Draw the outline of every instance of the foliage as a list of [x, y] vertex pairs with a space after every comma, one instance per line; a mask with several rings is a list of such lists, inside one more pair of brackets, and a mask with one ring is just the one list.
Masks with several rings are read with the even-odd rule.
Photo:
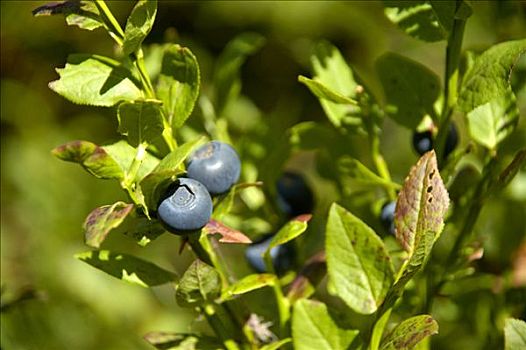
[[[519, 126], [518, 92], [513, 80], [514, 69], [526, 48], [526, 40], [512, 40], [494, 45], [470, 60], [461, 61], [465, 25], [474, 11], [467, 1], [384, 1], [386, 17], [412, 37], [428, 42], [446, 40], [444, 81], [422, 63], [394, 52], [383, 53], [374, 64], [383, 93], [378, 93], [347, 61], [345, 53], [326, 40], [313, 43], [310, 57], [311, 73], [297, 78], [318, 100], [327, 120], [298, 123], [287, 128], [279, 145], [268, 136], [280, 127], [258, 117], [256, 104], [241, 93], [243, 64], [265, 46], [265, 37], [248, 31], [232, 39], [222, 51], [209, 77], [204, 75], [198, 56], [182, 42], [147, 46], [147, 37], [154, 29], [159, 4], [153, 0], [140, 0], [133, 8], [123, 28], [103, 0], [88, 2], [69, 1], [41, 6], [32, 13], [37, 16], [64, 15], [67, 24], [88, 30], [103, 29], [116, 44], [115, 58], [92, 54], [71, 54], [49, 88], [74, 104], [111, 108], [121, 139], [107, 143], [76, 140], [55, 147], [51, 153], [61, 160], [76, 163], [97, 179], [115, 180], [125, 198], [93, 209], [83, 223], [85, 244], [95, 249], [74, 255], [77, 259], [111, 276], [147, 288], [169, 285], [179, 306], [204, 317], [210, 329], [190, 332], [150, 332], [143, 338], [157, 349], [413, 349], [429, 349], [444, 327], [451, 332], [440, 306], [455, 308], [457, 314], [473, 313], [469, 307], [462, 308], [463, 301], [476, 291], [487, 295], [503, 288], [505, 295], [524, 292], [524, 281], [502, 282], [498, 273], [476, 270], [484, 267], [476, 223], [483, 218], [483, 207], [506, 193], [516, 177], [524, 178], [525, 144], [509, 146]], [[138, 255], [147, 254], [153, 243], [168, 235], [156, 219], [157, 205], [168, 185], [186, 172], [185, 161], [206, 138], [230, 141], [242, 156], [242, 182], [214, 199], [213, 219], [201, 230], [180, 236], [180, 251], [192, 251], [192, 261], [181, 275]], [[315, 212], [284, 220], [276, 208], [274, 182], [289, 157], [313, 151], [319, 176], [315, 185], [318, 202]], [[435, 147], [402, 173], [406, 180], [399, 182], [379, 143], [386, 135], [386, 118], [401, 128], [415, 130], [425, 123], [438, 133]], [[269, 227], [276, 233], [263, 255], [268, 272], [238, 276], [229, 266], [238, 264], [229, 254]], [[522, 347], [525, 339], [524, 322], [516, 319], [524, 309], [510, 297], [498, 322], [498, 338], [488, 340], [487, 348], [504, 343], [507, 350]], [[295, 244], [301, 252], [293, 270], [279, 276], [272, 266], [271, 249], [284, 244]], [[387, 236], [380, 230], [378, 215], [383, 202], [396, 200], [395, 237]], [[444, 156], [446, 132], [454, 119], [466, 125], [462, 146], [449, 156]], [[112, 238], [123, 232], [142, 247], [141, 254], [114, 251]], [[324, 204], [323, 181], [330, 183], [339, 194]], [[367, 151], [359, 154], [350, 146], [368, 144]], [[520, 275], [518, 263], [506, 272]], [[263, 303], [253, 295], [271, 295]]]

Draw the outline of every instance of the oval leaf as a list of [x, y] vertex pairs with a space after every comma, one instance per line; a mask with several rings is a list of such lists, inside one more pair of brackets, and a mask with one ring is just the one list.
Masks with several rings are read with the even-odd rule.
[[276, 282], [276, 276], [272, 274], [251, 274], [236, 282], [232, 284], [227, 288], [223, 292], [221, 296], [221, 301], [224, 301], [232, 299], [235, 296], [247, 293], [251, 291], [265, 287], [274, 285]]
[[97, 55], [81, 54], [74, 54], [69, 56], [65, 67], [61, 69], [56, 69], [60, 77], [59, 79], [49, 83], [49, 87], [54, 91], [69, 100], [75, 103], [80, 104], [109, 107], [114, 105], [123, 100], [136, 100], [142, 98], [143, 94], [136, 84], [136, 82], [129, 70], [115, 61], [109, 58]]
[[163, 269], [154, 264], [130, 255], [112, 252], [105, 250], [97, 250], [77, 254], [74, 256], [78, 259], [112, 276], [127, 282], [140, 285], [144, 287], [156, 286], [175, 281], [176, 277], [173, 273]]
[[198, 64], [196, 59], [192, 52], [187, 48], [175, 44], [166, 47], [164, 54], [156, 91], [158, 96], [163, 102], [167, 118], [170, 124], [175, 128], [181, 127], [190, 115], [193, 109], [199, 93], [200, 83], [200, 73]]
[[125, 55], [128, 55], [136, 51], [140, 48], [143, 41], [152, 29], [157, 10], [157, 0], [140, 0], [136, 4], [127, 20], [122, 49]]
[[[356, 89], [358, 85], [354, 79], [353, 72], [337, 48], [327, 42], [321, 42], [316, 45], [314, 54], [311, 58], [311, 62], [313, 71], [313, 79], [329, 89], [340, 95], [348, 98], [354, 100], [356, 96]], [[344, 105], [339, 103], [335, 103], [323, 97], [320, 102], [329, 120], [337, 127], [341, 126], [343, 117], [348, 116], [352, 110], [349, 105]]]
[[[127, 173], [137, 153], [137, 149], [131, 146], [124, 140], [119, 141], [112, 144], [101, 146], [104, 150], [107, 153], [113, 158], [121, 169], [122, 173]], [[145, 151], [144, 157], [137, 172], [137, 179], [139, 180], [143, 178], [148, 174], [158, 165], [159, 161], [156, 157]]]
[[380, 350], [410, 350], [422, 340], [427, 337], [438, 333], [438, 324], [430, 315], [419, 315], [406, 320], [397, 325], [393, 331], [385, 337], [381, 344]]
[[156, 138], [160, 136], [164, 129], [162, 112], [160, 104], [153, 101], [134, 101], [121, 103], [118, 108], [117, 114], [119, 125], [118, 129], [119, 133], [127, 136], [130, 145], [136, 147], [143, 142], [150, 143]]
[[214, 300], [220, 295], [221, 289], [221, 282], [219, 274], [212, 266], [208, 265], [200, 260], [195, 260], [186, 271], [182, 277], [176, 289], [176, 297], [177, 303], [181, 306], [195, 306], [200, 305], [205, 302]]
[[304, 214], [299, 216], [298, 216], [286, 223], [273, 237], [266, 250], [264, 254], [270, 254], [271, 249], [275, 247], [286, 243], [294, 239], [303, 233], [307, 229], [307, 225], [308, 221], [313, 217], [309, 214]]
[[101, 243], [104, 241], [110, 231], [114, 228], [118, 227], [123, 221], [133, 208], [133, 204], [129, 204], [122, 202], [117, 202], [112, 205], [107, 205], [94, 209], [88, 216], [85, 221], [83, 226], [85, 233], [85, 243], [92, 247], [99, 248]]
[[50, 3], [39, 7], [32, 11], [34, 16], [47, 16], [59, 14], [63, 14], [65, 17], [68, 25], [75, 25], [82, 29], [91, 30], [104, 26], [99, 14], [98, 10], [94, 3], [90, 2], [84, 2], [69, 0], [64, 2], [54, 3]]
[[292, 323], [292, 329], [294, 349], [299, 350], [318, 350], [322, 349], [341, 350], [347, 350], [356, 338], [359, 332], [355, 330], [340, 328], [331, 316], [325, 304], [312, 300], [304, 299], [299, 301], [294, 304]]
[[344, 104], [357, 105], [358, 102], [335, 91], [325, 85], [317, 80], [313, 80], [303, 76], [299, 76], [297, 80], [307, 86], [312, 93], [319, 98], [328, 100], [337, 104]]
[[388, 106], [389, 116], [393, 118], [397, 123], [410, 129], [415, 129], [425, 115], [434, 115], [434, 103], [438, 97], [440, 92], [440, 82], [438, 76], [426, 67], [419, 63], [403, 56], [393, 53], [388, 53], [381, 56], [376, 63], [376, 69], [379, 75], [384, 91]]
[[52, 150], [52, 154], [56, 157], [65, 161], [77, 163], [81, 165], [90, 173], [98, 178], [107, 179], [122, 179], [124, 176], [124, 172], [116, 161], [102, 148], [93, 143], [86, 141], [72, 141], [57, 147]]
[[375, 232], [358, 218], [353, 215], [342, 207], [334, 203], [331, 207], [327, 224], [326, 243], [327, 266], [329, 279], [329, 292], [343, 299], [349, 307], [361, 314], [370, 314], [376, 311], [383, 301], [393, 281], [393, 267], [383, 242]]

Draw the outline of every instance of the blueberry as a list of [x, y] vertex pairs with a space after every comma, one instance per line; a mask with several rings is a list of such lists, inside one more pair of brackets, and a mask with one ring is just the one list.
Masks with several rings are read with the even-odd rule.
[[384, 204], [381, 210], [380, 216], [380, 220], [382, 224], [385, 228], [390, 234], [395, 235], [395, 225], [394, 221], [395, 215], [396, 202], [395, 201], [391, 201]]
[[222, 194], [226, 192], [238, 181], [240, 174], [241, 163], [237, 152], [228, 144], [217, 141], [212, 141], [202, 146], [193, 153], [187, 165], [187, 176], [202, 183], [212, 195]]
[[[245, 257], [252, 268], [259, 273], [267, 272], [265, 264], [262, 256], [271, 242], [273, 236], [271, 233], [270, 235], [266, 235], [261, 239], [249, 245], [245, 252]], [[270, 253], [274, 269], [279, 275], [291, 268], [294, 262], [295, 252], [293, 245], [289, 244], [284, 244], [273, 248]]]
[[313, 194], [310, 188], [307, 184], [302, 176], [296, 173], [290, 172], [285, 172], [278, 180], [276, 185], [277, 189], [277, 202], [280, 209], [290, 217], [294, 217], [302, 214], [311, 213], [314, 206], [314, 199]]
[[[414, 132], [412, 140], [413, 146], [415, 150], [418, 154], [422, 155], [427, 152], [434, 148], [434, 139], [433, 134], [430, 129], [422, 132]], [[457, 145], [459, 140], [458, 133], [455, 123], [450, 123], [449, 127], [449, 131], [447, 135], [444, 153], [444, 159], [455, 149]]]
[[185, 231], [193, 231], [201, 229], [209, 222], [213, 209], [211, 197], [204, 185], [195, 180], [186, 178], [180, 178], [169, 187], [161, 199], [158, 208], [157, 214], [158, 218], [165, 228], [170, 232], [178, 234]]
[[425, 130], [427, 131], [413, 133], [413, 139], [412, 137], [413, 146], [416, 152], [421, 155], [433, 149], [433, 136], [431, 131], [429, 130]]

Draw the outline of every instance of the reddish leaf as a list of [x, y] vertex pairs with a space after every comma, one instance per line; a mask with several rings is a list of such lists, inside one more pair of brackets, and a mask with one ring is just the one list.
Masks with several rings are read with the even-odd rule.
[[117, 202], [112, 205], [107, 205], [94, 209], [87, 217], [83, 226], [85, 231], [85, 243], [90, 246], [97, 248], [99, 248], [101, 243], [104, 241], [110, 231], [114, 228], [120, 225], [133, 208], [133, 204], [129, 204], [122, 202]]
[[206, 234], [211, 235], [215, 234], [219, 234], [223, 237], [218, 242], [225, 243], [234, 243], [249, 244], [253, 242], [245, 235], [241, 232], [237, 230], [231, 228], [215, 220], [211, 220], [203, 229]]

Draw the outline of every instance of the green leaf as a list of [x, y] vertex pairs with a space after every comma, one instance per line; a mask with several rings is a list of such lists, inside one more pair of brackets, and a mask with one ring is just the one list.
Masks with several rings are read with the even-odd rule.
[[376, 311], [383, 301], [393, 281], [394, 270], [390, 259], [381, 239], [370, 227], [335, 202], [330, 209], [326, 232], [326, 243], [327, 265], [329, 281], [328, 288], [330, 293], [343, 299], [347, 305], [355, 311], [362, 314], [370, 314]]
[[128, 204], [120, 201], [110, 205], [102, 206], [93, 210], [86, 219], [83, 226], [85, 235], [85, 243], [90, 246], [95, 248], [99, 248], [101, 243], [104, 241], [110, 231], [120, 225], [133, 208], [133, 204]]
[[297, 80], [307, 86], [312, 93], [320, 99], [324, 99], [337, 104], [344, 104], [357, 105], [358, 102], [348, 97], [342, 95], [326, 86], [322, 83], [316, 80], [313, 80], [306, 77], [300, 75]]
[[175, 281], [176, 277], [173, 273], [163, 269], [154, 264], [133, 256], [126, 254], [117, 253], [106, 250], [96, 250], [77, 254], [74, 256], [78, 259], [112, 276], [127, 282], [145, 287], [151, 287]]
[[375, 322], [372, 333], [371, 338], [369, 350], [378, 350], [379, 348], [383, 333], [388, 322], [393, 308], [389, 308], [386, 312], [384, 312], [380, 318]]
[[200, 145], [204, 142], [205, 138], [203, 137], [199, 137], [180, 146], [163, 158], [161, 161], [153, 171], [156, 172], [168, 170], [184, 170], [184, 162], [193, 151]]
[[136, 148], [142, 143], [150, 143], [162, 134], [164, 128], [162, 112], [160, 104], [154, 101], [135, 101], [131, 102], [124, 102], [119, 105], [117, 113], [119, 124], [118, 132], [127, 136], [129, 144]]
[[63, 14], [68, 25], [75, 25], [82, 29], [91, 30], [104, 26], [104, 24], [100, 17], [99, 11], [93, 2], [70, 1], [66, 1], [57, 3], [51, 3], [41, 6], [34, 10], [32, 12], [34, 16], [47, 16], [59, 14]]
[[274, 235], [265, 252], [265, 254], [270, 254], [271, 249], [275, 247], [286, 243], [294, 239], [306, 231], [308, 225], [308, 221], [313, 217], [309, 214], [305, 214], [296, 217], [288, 222]]
[[402, 246], [408, 253], [408, 257], [399, 272], [394, 291], [400, 291], [407, 282], [421, 267], [431, 252], [432, 247], [442, 231], [444, 224], [444, 217], [449, 205], [449, 196], [438, 170], [436, 156], [433, 150], [423, 155], [411, 170], [398, 196], [395, 213], [396, 238]]
[[513, 179], [519, 172], [523, 168], [526, 166], [526, 149], [522, 149], [517, 152], [514, 158], [510, 164], [501, 172], [496, 180], [491, 189], [494, 191], [498, 191], [504, 189]]
[[[316, 45], [311, 61], [313, 72], [313, 80], [318, 82], [335, 93], [355, 101], [357, 84], [354, 78], [352, 70], [347, 64], [338, 49], [329, 43], [322, 41]], [[331, 123], [337, 127], [341, 126], [343, 118], [357, 111], [352, 106], [335, 103], [324, 98], [321, 98], [320, 103]]]
[[222, 221], [225, 217], [231, 210], [234, 204], [234, 200], [241, 190], [253, 187], [258, 187], [262, 186], [263, 182], [254, 182], [252, 183], [239, 183], [234, 185], [229, 191], [219, 202], [214, 204], [214, 210], [212, 216], [212, 218], [218, 221]]
[[294, 349], [299, 350], [318, 350], [322, 349], [341, 350], [346, 350], [350, 348], [352, 343], [356, 340], [359, 332], [354, 330], [340, 328], [331, 316], [325, 304], [312, 300], [304, 299], [298, 301], [294, 304], [292, 322], [292, 330]]
[[526, 50], [526, 39], [521, 40], [504, 42], [493, 46], [476, 58], [473, 64], [464, 77], [458, 102], [458, 106], [461, 111], [468, 113], [478, 107], [495, 101], [501, 100], [510, 93], [510, 79], [513, 68], [518, 59]]
[[75, 103], [80, 104], [110, 107], [122, 101], [136, 100], [143, 97], [142, 91], [138, 88], [138, 84], [130, 71], [118, 62], [104, 56], [84, 54], [73, 54], [68, 56], [67, 62], [65, 68], [56, 69], [60, 77], [59, 79], [49, 83], [49, 87], [58, 94]]
[[381, 344], [380, 350], [410, 350], [425, 338], [438, 333], [438, 324], [430, 315], [419, 315], [405, 320], [395, 327], [393, 331], [385, 337]]
[[277, 350], [281, 348], [282, 348], [282, 346], [291, 342], [292, 342], [292, 338], [286, 338], [269, 344], [263, 345], [265, 346], [260, 347], [260, 350]]
[[517, 105], [515, 96], [511, 90], [511, 87], [508, 87], [507, 92], [503, 95], [495, 98], [489, 102], [479, 106], [467, 113], [468, 127], [471, 136], [473, 140], [493, 151], [498, 144], [514, 131], [519, 121], [520, 112]]
[[122, 48], [125, 55], [128, 55], [140, 49], [142, 43], [153, 27], [157, 10], [157, 0], [140, 0], [136, 4], [127, 20]]
[[181, 306], [195, 306], [200, 305], [206, 302], [212, 301], [220, 295], [221, 289], [221, 282], [219, 274], [214, 268], [199, 260], [195, 260], [186, 271], [182, 277], [176, 289], [176, 297], [177, 303]]
[[361, 185], [368, 186], [382, 186], [397, 189], [401, 187], [399, 184], [392, 182], [386, 180], [377, 175], [359, 161], [349, 156], [344, 155], [337, 160], [338, 174], [340, 177], [341, 181], [344, 185], [349, 179], [359, 183]]
[[413, 37], [424, 41], [431, 42], [447, 39], [452, 28], [456, 5], [454, 1], [440, 1], [446, 3], [441, 5], [438, 1], [410, 0], [412, 1], [402, 0], [384, 0], [385, 14], [389, 20], [395, 24], [407, 34]]
[[378, 58], [376, 64], [376, 68], [383, 86], [387, 104], [387, 110], [390, 116], [399, 124], [413, 130], [417, 127], [425, 115], [434, 116], [434, 104], [440, 93], [440, 81], [437, 75], [426, 67], [417, 62], [400, 55], [393, 53], [387, 53]]
[[526, 348], [526, 324], [523, 320], [508, 318], [505, 321], [504, 333], [505, 339], [505, 350], [515, 350], [522, 349]]
[[[121, 140], [117, 142], [109, 145], [102, 146], [101, 148], [113, 158], [121, 169], [122, 173], [127, 173], [136, 155], [137, 151], [134, 147], [130, 146], [125, 140]], [[139, 180], [143, 178], [148, 174], [158, 165], [159, 161], [156, 157], [147, 152], [146, 152], [139, 169], [137, 173], [137, 179]]]
[[238, 295], [241, 295], [252, 291], [258, 289], [268, 286], [273, 286], [276, 282], [276, 276], [272, 274], [263, 273], [265, 274], [253, 274], [249, 275], [227, 287], [223, 292], [221, 296], [221, 301], [229, 300]]
[[265, 38], [259, 34], [247, 32], [240, 34], [229, 42], [219, 57], [216, 64], [213, 80], [215, 93], [215, 107], [217, 116], [221, 116], [225, 108], [229, 102], [237, 99], [241, 89], [240, 70], [241, 67], [249, 56], [257, 52], [265, 44]]
[[150, 344], [156, 348], [162, 350], [218, 350], [223, 349], [223, 345], [216, 339], [212, 337], [204, 336], [193, 334], [159, 332], [158, 332], [150, 332], [143, 337]]
[[165, 232], [165, 230], [160, 223], [156, 220], [150, 220], [146, 218], [142, 217], [132, 217], [128, 216], [124, 224], [125, 228], [123, 233], [127, 236], [132, 238], [141, 246], [145, 246]]
[[166, 47], [164, 54], [160, 73], [157, 84], [157, 95], [163, 102], [166, 115], [171, 126], [177, 128], [181, 127], [190, 115], [193, 109], [199, 93], [200, 85], [200, 73], [198, 64], [195, 55], [187, 48], [174, 44]]
[[58, 158], [65, 161], [77, 163], [81, 165], [87, 171], [98, 178], [107, 179], [122, 179], [124, 176], [124, 172], [114, 158], [105, 151], [103, 147], [100, 147], [93, 143], [86, 141], [72, 141], [57, 147], [52, 150], [52, 154]]

